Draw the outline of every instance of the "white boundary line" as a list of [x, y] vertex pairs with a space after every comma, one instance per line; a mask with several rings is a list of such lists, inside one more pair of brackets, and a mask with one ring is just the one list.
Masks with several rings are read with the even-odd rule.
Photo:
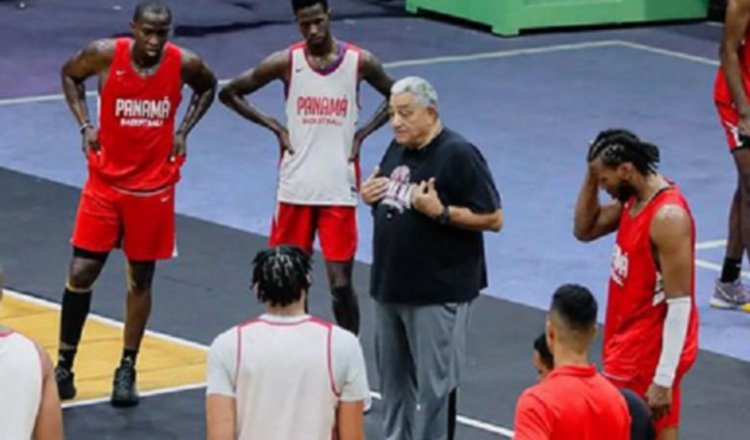
[[[168, 394], [205, 388], [206, 384], [204, 381], [203, 383], [193, 384], [169, 388], [147, 391], [139, 393], [141, 398]], [[94, 405], [102, 403], [108, 403], [110, 399], [108, 396], [100, 398], [78, 401], [63, 403], [62, 406], [64, 409], [81, 407]]]
[[[178, 337], [151, 330], [146, 330], [145, 334], [154, 338], [200, 350], [206, 352], [208, 351], [208, 346]], [[61, 306], [57, 303], [12, 290], [4, 289], [5, 294], [11, 297], [55, 310], [60, 310]], [[95, 321], [121, 329], [124, 327], [122, 322], [96, 314], [90, 313], [87, 317]]]
[[[714, 66], [720, 63], [716, 60], [623, 40], [604, 40], [598, 41], [489, 52], [457, 56], [449, 56], [399, 61], [384, 63], [384, 67], [390, 68], [481, 60], [573, 50], [612, 46], [621, 46]], [[459, 415], [457, 421], [468, 426], [512, 438], [514, 432], [509, 429]], [[4, 106], [53, 101], [65, 99], [62, 93], [14, 98], [0, 99], [0, 106]], [[149, 336], [207, 351], [207, 346], [181, 338], [154, 331], [146, 330]], [[143, 397], [172, 393], [206, 387], [204, 383], [145, 392]], [[9, 295], [59, 310], [60, 306], [53, 302], [6, 290]], [[716, 240], [697, 244], [696, 249], [701, 250], [722, 247], [727, 243], [723, 240]], [[721, 271], [721, 265], [700, 259], [696, 259], [696, 266], [710, 270]], [[122, 328], [122, 322], [94, 314], [89, 314], [91, 318], [97, 321]], [[106, 402], [106, 398], [64, 404], [64, 408], [83, 406]], [[743, 271], [742, 276], [750, 279], [750, 273]], [[373, 397], [380, 399], [380, 393], [372, 392]], [[706, 22], [711, 26], [724, 26], [722, 24]], [[96, 92], [89, 91], [86, 96], [96, 96]], [[224, 84], [229, 80], [223, 79], [218, 82]]]
[[[508, 429], [465, 416], [458, 415], [458, 422], [467, 426], [512, 438], [514, 432]], [[55, 310], [60, 310], [61, 306], [57, 303], [12, 290], [4, 289], [4, 294], [10, 297]], [[207, 352], [208, 346], [182, 338], [151, 330], [146, 330], [146, 335], [166, 341], [201, 350]], [[192, 384], [143, 392], [140, 397], [148, 397], [204, 388], [207, 384], [205, 383]], [[108, 402], [108, 397], [64, 403], [62, 408], [71, 408], [87, 406]], [[114, 326], [118, 328], [123, 328], [122, 322], [93, 313], [89, 313], [88, 318], [98, 322]], [[381, 394], [372, 390], [371, 395], [377, 399], [382, 399]]]
[[[644, 51], [714, 66], [719, 66], [719, 61], [712, 59], [638, 43], [622, 40], [603, 40], [585, 42], [505, 50], [501, 51], [486, 52], [464, 55], [436, 57], [398, 61], [384, 63], [384, 67], [389, 68], [473, 61], [491, 59], [565, 51], [615, 46], [627, 47]], [[0, 99], [0, 106], [6, 106], [64, 100], [64, 94], [47, 94], [42, 95]], [[87, 91], [86, 96], [91, 97], [96, 96], [96, 91]], [[229, 79], [221, 79], [218, 84], [222, 85], [227, 83]]]
[[725, 247], [727, 243], [725, 239], [718, 239], [716, 240], [712, 240], [701, 242], [696, 243], [696, 250], [704, 250], [717, 248], [721, 248]]
[[[525, 55], [546, 53], [559, 51], [578, 50], [591, 48], [621, 45], [624, 42], [617, 40], [605, 40], [599, 41], [586, 42], [527, 48], [512, 49], [501, 51], [487, 52], [465, 55], [436, 57], [399, 61], [384, 63], [384, 67], [389, 68], [446, 63], [471, 61]], [[63, 100], [65, 95], [59, 94], [49, 94], [45, 95], [0, 99], [0, 106], [5, 106]], [[96, 96], [96, 91], [90, 91], [85, 95], [91, 97]], [[219, 81], [220, 85], [226, 84], [229, 79], [223, 79]]]
[[621, 40], [618, 40], [618, 44], [623, 46], [667, 56], [673, 57], [708, 65], [717, 66], [720, 64], [718, 60], [694, 55], [689, 54], [682, 52], [665, 49], [639, 43]]
[[[704, 269], [711, 270], [717, 272], [722, 272], [722, 265], [716, 263], [701, 259], [696, 259], [695, 262], [696, 266]], [[742, 271], [741, 276], [746, 279], [750, 279], [750, 272]]]

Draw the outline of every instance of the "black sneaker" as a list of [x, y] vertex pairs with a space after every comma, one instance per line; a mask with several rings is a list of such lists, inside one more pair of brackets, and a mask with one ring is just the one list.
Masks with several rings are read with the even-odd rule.
[[132, 365], [124, 364], [119, 367], [115, 370], [113, 384], [113, 389], [111, 397], [111, 404], [116, 407], [130, 407], [139, 404], [139, 397], [136, 388], [136, 373], [135, 369]]
[[59, 396], [61, 400], [66, 400], [73, 399], [76, 394], [76, 389], [74, 383], [74, 373], [68, 369], [57, 366], [54, 371]]

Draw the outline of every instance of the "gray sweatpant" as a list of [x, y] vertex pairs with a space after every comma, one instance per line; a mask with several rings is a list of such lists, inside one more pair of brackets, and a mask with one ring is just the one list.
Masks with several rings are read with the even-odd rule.
[[421, 306], [375, 302], [376, 358], [384, 407], [384, 432], [386, 440], [448, 440], [448, 409], [449, 395], [458, 385], [465, 357], [466, 335], [470, 303], [447, 303]]

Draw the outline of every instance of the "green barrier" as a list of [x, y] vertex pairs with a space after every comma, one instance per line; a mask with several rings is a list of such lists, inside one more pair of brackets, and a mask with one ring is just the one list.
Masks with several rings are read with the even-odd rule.
[[554, 27], [627, 23], [687, 19], [703, 19], [707, 17], [709, 0], [406, 0], [406, 10], [415, 14], [420, 10], [435, 12], [483, 24], [489, 25], [494, 33], [505, 36], [518, 35], [521, 30]]

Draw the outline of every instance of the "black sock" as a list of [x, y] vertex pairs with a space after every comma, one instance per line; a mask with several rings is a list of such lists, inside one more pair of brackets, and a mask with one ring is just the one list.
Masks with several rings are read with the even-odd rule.
[[57, 366], [66, 370], [71, 371], [72, 369], [75, 358], [78, 349], [58, 349], [58, 361]]
[[[60, 325], [60, 341], [68, 346], [77, 347], [79, 343], [87, 315], [90, 309], [92, 295], [91, 291], [80, 293], [75, 293], [66, 288], [63, 295]], [[75, 355], [70, 356], [70, 350], [59, 350], [66, 352], [70, 358], [69, 364], [72, 368], [73, 359]], [[75, 352], [75, 348], [71, 350]]]
[[449, 393], [448, 414], [448, 439], [453, 440], [455, 437], [455, 433], [457, 414], [457, 388]]
[[743, 259], [725, 258], [722, 269], [720, 281], [723, 282], [733, 282], [739, 278], [741, 270], [742, 260]]
[[336, 319], [336, 323], [343, 328], [350, 331], [355, 335], [359, 335], [360, 319], [358, 301], [356, 294], [351, 286], [344, 286], [342, 287], [332, 287], [331, 291], [333, 298], [333, 311]]
[[123, 349], [123, 351], [121, 361], [121, 366], [127, 364], [131, 366], [135, 366], [136, 361], [138, 353], [138, 350]]

